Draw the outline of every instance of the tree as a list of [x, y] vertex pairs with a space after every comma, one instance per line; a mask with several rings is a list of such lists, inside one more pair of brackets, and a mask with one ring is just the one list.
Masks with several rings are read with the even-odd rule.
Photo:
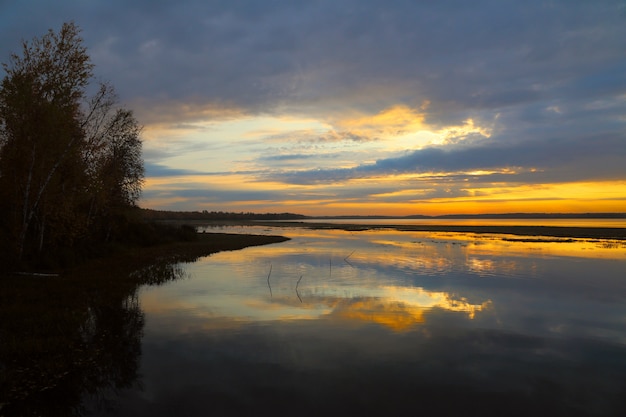
[[144, 173], [143, 162], [141, 156], [142, 143], [139, 137], [141, 128], [130, 110], [114, 107], [117, 101], [113, 88], [106, 84], [101, 84], [99, 92], [92, 101], [90, 116], [86, 121], [86, 144], [84, 156], [88, 166], [89, 190], [90, 199], [89, 216], [90, 220], [98, 220], [101, 225], [105, 226], [104, 234], [105, 240], [109, 238], [114, 222], [113, 217], [126, 207], [134, 205], [140, 196]]
[[41, 38], [35, 38], [30, 42], [23, 42], [21, 55], [12, 54], [8, 64], [2, 64], [6, 74], [0, 86], [0, 211], [3, 232], [6, 238], [4, 246], [9, 248], [18, 260], [26, 254], [39, 254], [62, 246], [70, 247], [79, 241], [91, 238], [91, 230], [101, 229], [97, 223], [111, 219], [103, 214], [112, 209], [135, 205], [139, 196], [143, 179], [143, 164], [141, 153], [140, 127], [130, 111], [117, 106], [117, 98], [111, 86], [102, 83], [94, 97], [87, 99], [86, 89], [93, 81], [93, 66], [79, 35], [80, 29], [73, 23], [64, 23], [58, 33], [51, 30]]

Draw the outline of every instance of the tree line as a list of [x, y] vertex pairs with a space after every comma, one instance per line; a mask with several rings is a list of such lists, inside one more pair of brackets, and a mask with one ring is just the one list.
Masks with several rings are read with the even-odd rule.
[[143, 219], [154, 221], [171, 220], [207, 220], [205, 221], [222, 220], [242, 221], [251, 220], [295, 220], [308, 218], [307, 216], [291, 213], [264, 213], [242, 212], [204, 211], [174, 211], [147, 209], [143, 208], [139, 210]]
[[142, 154], [141, 127], [131, 111], [121, 106], [113, 87], [105, 82], [96, 82], [93, 72], [94, 66], [83, 43], [78, 25], [65, 22], [57, 33], [51, 29], [44, 35], [22, 43], [21, 53], [11, 53], [8, 62], [2, 64], [5, 74], [0, 85], [0, 247], [3, 265], [35, 265], [61, 259], [63, 255], [122, 238], [129, 214], [140, 196], [144, 175]]

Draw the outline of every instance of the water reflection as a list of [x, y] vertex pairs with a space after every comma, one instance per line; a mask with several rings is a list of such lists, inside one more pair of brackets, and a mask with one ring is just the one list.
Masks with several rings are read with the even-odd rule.
[[[147, 285], [103, 295], [88, 288], [69, 286], [70, 302], [52, 295], [41, 311], [57, 311], [48, 319], [27, 322], [14, 312], [18, 303], [2, 307], [16, 324], [2, 322], [2, 387], [12, 388], [9, 405], [2, 410], [14, 411], [17, 404], [50, 416], [39, 386], [32, 389], [20, 375], [21, 369], [60, 371], [61, 379], [46, 378], [56, 396], [63, 396], [58, 415], [80, 414], [128, 416], [281, 415], [515, 415], [622, 416], [626, 410], [626, 247], [619, 242], [582, 240], [552, 241], [466, 234], [379, 231], [347, 232], [335, 230], [280, 229], [237, 227], [220, 231], [289, 235], [290, 242], [218, 253], [191, 263], [157, 265], [135, 273]], [[47, 348], [51, 333], [71, 336], [56, 347]], [[4, 299], [19, 298], [23, 290], [14, 290]], [[27, 396], [18, 397], [16, 386], [26, 387]]]
[[450, 294], [441, 292], [428, 292], [420, 288], [412, 289], [392, 288], [382, 288], [379, 296], [346, 299], [338, 298], [330, 300], [327, 304], [332, 310], [328, 313], [329, 318], [336, 320], [348, 320], [366, 323], [375, 323], [399, 332], [409, 331], [417, 325], [426, 322], [426, 314], [432, 310], [440, 309], [451, 312], [461, 312], [466, 314], [469, 319], [474, 319], [477, 313], [489, 307], [492, 302], [486, 301], [479, 305], [469, 303], [465, 298], [453, 299]]
[[[186, 266], [187, 274], [197, 277], [164, 292], [147, 287], [142, 295], [143, 306], [149, 311], [181, 313], [213, 318], [224, 317], [239, 321], [261, 321], [342, 318], [384, 324], [394, 329], [408, 329], [415, 324], [423, 323], [432, 311], [458, 312], [470, 319], [482, 314], [495, 320], [509, 314], [511, 307], [523, 301], [534, 305], [538, 316], [546, 320], [553, 319], [552, 309], [562, 303], [572, 309], [567, 314], [577, 315], [576, 303], [588, 303], [598, 296], [607, 301], [619, 302], [626, 292], [626, 284], [621, 277], [624, 270], [624, 249], [598, 247], [597, 242], [580, 241], [563, 243], [536, 241], [511, 241], [498, 237], [447, 233], [443, 234], [385, 231], [356, 233], [334, 230], [280, 229], [293, 237], [292, 242], [268, 247], [250, 248], [242, 252], [224, 252]], [[555, 244], [567, 245], [563, 248], [553, 248]], [[278, 233], [272, 230], [255, 229], [271, 233]]]
[[141, 305], [147, 316], [142, 364], [144, 391], [132, 390], [124, 397], [123, 408], [131, 411], [120, 415], [167, 415], [166, 409], [193, 415], [294, 415], [344, 414], [429, 415], [621, 415], [626, 408], [626, 330], [626, 275], [625, 248], [618, 242], [571, 240], [561, 242], [466, 234], [445, 234], [381, 231], [347, 232], [335, 230], [236, 228], [221, 230], [289, 235], [293, 239], [283, 244], [222, 253], [182, 266], [190, 278], [161, 288], [143, 287], [140, 293]]
[[89, 276], [43, 277], [8, 276], [0, 278], [0, 318], [0, 416], [78, 416], [87, 414], [89, 408], [107, 410], [115, 403], [118, 392], [138, 385], [142, 338], [145, 319], [144, 313], [140, 308], [137, 283], [159, 284], [180, 277], [180, 269], [174, 265], [155, 266], [136, 272], [137, 278], [132, 280], [113, 279], [101, 271]]
[[[465, 313], [471, 319], [490, 304], [490, 299], [478, 299], [474, 302], [456, 294], [443, 291], [432, 291], [403, 282], [401, 271], [410, 276], [417, 271], [440, 274], [454, 270], [455, 255], [436, 253], [436, 246], [413, 254], [404, 250], [399, 251], [395, 241], [392, 253], [380, 247], [391, 244], [377, 240], [368, 241], [342, 232], [332, 231], [324, 233], [305, 231], [293, 243], [269, 248], [248, 248], [243, 256], [236, 252], [225, 252], [186, 266], [185, 271], [194, 278], [186, 283], [177, 283], [176, 290], [145, 288], [142, 295], [142, 304], [147, 311], [157, 311], [163, 315], [167, 309], [170, 314], [189, 314], [205, 317], [226, 317], [236, 321], [264, 321], [338, 318], [378, 323], [396, 330], [405, 330], [424, 321], [424, 313], [436, 309]], [[347, 252], [345, 238], [357, 248]]]

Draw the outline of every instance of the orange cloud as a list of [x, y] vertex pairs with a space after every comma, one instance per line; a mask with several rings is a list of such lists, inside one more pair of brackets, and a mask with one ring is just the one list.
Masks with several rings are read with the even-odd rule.
[[333, 120], [332, 123], [338, 130], [347, 130], [361, 135], [370, 136], [374, 136], [382, 134], [393, 135], [399, 135], [408, 132], [413, 132], [425, 129], [424, 120], [424, 115], [416, 110], [404, 105], [396, 105], [383, 110], [377, 114], [372, 115], [366, 114], [352, 114], [339, 119]]

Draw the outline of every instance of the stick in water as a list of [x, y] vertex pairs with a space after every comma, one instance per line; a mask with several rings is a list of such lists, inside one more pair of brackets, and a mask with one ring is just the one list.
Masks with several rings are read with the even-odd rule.
[[354, 249], [349, 255], [344, 258], [344, 262], [345, 262], [352, 267], [355, 267], [348, 261], [348, 257], [349, 259], [355, 251]]
[[301, 275], [298, 281], [297, 282], [295, 291], [296, 291], [297, 296], [301, 303], [302, 303], [302, 300], [298, 292], [298, 286], [303, 276]]
[[270, 283], [270, 278], [272, 270], [272, 264], [270, 264], [270, 268], [267, 279], [267, 283], [269, 288], [270, 294], [270, 298], [273, 298], [272, 291]]

